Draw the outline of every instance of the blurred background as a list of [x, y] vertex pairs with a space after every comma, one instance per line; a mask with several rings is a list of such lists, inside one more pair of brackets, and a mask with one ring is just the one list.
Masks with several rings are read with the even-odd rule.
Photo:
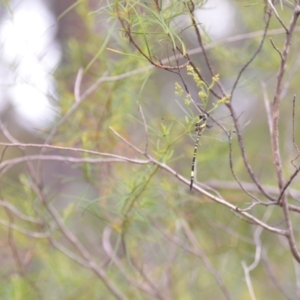
[[[62, 1], [52, 1], [32, 0], [20, 1], [14, 0], [2, 4], [1, 41], [2, 48], [1, 55], [1, 81], [3, 85], [1, 92], [1, 111], [3, 115], [12, 114], [12, 119], [18, 122], [20, 126], [25, 128], [29, 131], [33, 131], [38, 128], [49, 125], [55, 118], [59, 112], [57, 84], [54, 74], [56, 69], [64, 62], [63, 51], [67, 41], [72, 37], [77, 39], [84, 38], [84, 25], [77, 14], [72, 10], [59, 18], [67, 10], [79, 2], [74, 1], [59, 3]], [[205, 26], [212, 40], [218, 40], [230, 35], [234, 30], [234, 24], [232, 20], [236, 10], [234, 4], [228, 1], [213, 0], [201, 10], [197, 11], [196, 15]], [[191, 45], [197, 46], [191, 32], [187, 37]], [[98, 34], [104, 34], [102, 30], [107, 29], [95, 24]], [[91, 1], [90, 6], [96, 10], [100, 3]], [[183, 17], [180, 21], [185, 22]]]
[[[0, 7], [0, 98], [1, 140], [0, 187], [1, 206], [0, 221], [1, 299], [271, 299], [299, 299], [300, 270], [284, 238], [253, 225], [226, 207], [195, 191], [189, 192], [189, 186], [155, 165], [146, 163], [147, 159], [115, 135], [111, 128], [143, 152], [147, 144], [149, 154], [189, 180], [195, 142], [194, 125], [198, 112], [192, 105], [186, 105], [184, 98], [175, 94], [175, 82], [182, 84], [177, 73], [155, 68], [139, 54], [120, 26], [118, 9], [146, 13], [156, 3], [165, 9], [161, 16], [170, 32], [184, 44], [192, 61], [211, 82], [211, 76], [187, 11], [174, 1], [18, 0], [2, 0]], [[197, 7], [194, 12], [213, 68], [229, 95], [241, 70], [259, 47], [266, 24], [267, 2], [210, 0], [193, 2]], [[272, 103], [280, 59], [269, 38], [281, 49], [285, 40], [284, 30], [276, 18], [272, 17], [267, 38], [262, 49], [242, 75], [233, 96], [234, 108], [239, 118], [249, 160], [259, 180], [272, 193], [277, 193], [265, 102]], [[241, 208], [249, 206], [251, 199], [234, 180], [229, 165], [229, 144], [215, 124], [201, 136], [197, 157], [195, 183]], [[297, 107], [293, 110], [293, 96], [298, 91], [299, 47], [299, 28], [296, 27], [283, 88], [280, 124], [280, 138], [284, 171], [287, 176], [294, 170], [291, 160], [297, 157]], [[145, 21], [147, 37], [136, 36], [143, 50], [149, 49], [155, 59], [169, 65], [174, 54], [169, 37], [163, 36], [159, 27]], [[236, 140], [233, 136], [232, 154], [235, 173], [255, 196], [263, 198], [252, 183], [247, 173]], [[281, 208], [257, 206], [250, 213], [275, 227], [284, 228]], [[211, 113], [229, 132], [233, 127], [229, 110], [223, 104]], [[287, 26], [292, 14], [292, 5], [287, 1], [278, 1], [274, 5]], [[199, 90], [195, 81], [183, 71], [182, 77], [196, 100]], [[296, 205], [299, 200], [299, 183], [294, 181], [291, 200]], [[208, 92], [207, 110], [214, 108], [215, 98]], [[118, 161], [121, 156], [144, 163]], [[297, 215], [292, 215], [298, 239]], [[38, 147], [44, 143], [56, 146], [50, 149]], [[86, 153], [75, 149], [91, 150], [95, 153]], [[15, 143], [14, 147], [2, 143]]]

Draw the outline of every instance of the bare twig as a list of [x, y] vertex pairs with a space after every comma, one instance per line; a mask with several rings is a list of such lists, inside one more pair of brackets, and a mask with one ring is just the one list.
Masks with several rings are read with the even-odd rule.
[[293, 261], [295, 271], [296, 283], [296, 296], [297, 294], [296, 298], [299, 299], [300, 297], [300, 266], [298, 262], [294, 260]]
[[[247, 63], [243, 66], [239, 72], [237, 77], [232, 87], [231, 92], [231, 100], [240, 79], [242, 75], [247, 68], [253, 61], [257, 56], [261, 50], [265, 40], [269, 26], [271, 18], [271, 16], [269, 13], [267, 20], [263, 33], [263, 35], [259, 45], [257, 49]], [[233, 107], [229, 106], [231, 112], [232, 109], [232, 108]]]
[[74, 94], [75, 100], [76, 102], [80, 102], [80, 88], [82, 80], [83, 72], [83, 68], [80, 68], [78, 71], [74, 87]]
[[260, 201], [258, 202], [252, 202], [248, 207], [243, 209], [239, 208], [236, 209], [239, 211], [249, 211], [254, 207], [258, 205], [267, 206], [265, 207], [269, 206], [273, 206], [277, 204], [276, 203], [272, 201], [273, 202], [264, 202]]
[[24, 162], [35, 161], [60, 161], [68, 163], [97, 163], [126, 162], [130, 162], [138, 164], [148, 164], [149, 162], [148, 160], [144, 160], [132, 159], [125, 157], [120, 156], [111, 154], [111, 158], [86, 158], [74, 157], [54, 155], [30, 155], [22, 157], [12, 159], [4, 161], [0, 165], [0, 175], [2, 175], [8, 171], [12, 167], [17, 164]]
[[273, 11], [277, 19], [284, 29], [285, 29], [286, 33], [288, 33], [288, 28], [287, 28], [282, 20], [279, 15], [277, 11], [272, 2], [272, 0], [267, 0], [268, 2], [269, 7], [271, 7], [272, 11]]
[[293, 80], [296, 76], [296, 74], [299, 70], [300, 62], [300, 54], [299, 54], [295, 62], [291, 67], [288, 74], [287, 73], [287, 77], [283, 85], [281, 92], [280, 98], [283, 99], [286, 97], [288, 91], [291, 84], [292, 84]]
[[268, 98], [266, 86], [264, 82], [261, 82], [263, 94], [263, 96], [266, 112], [267, 117], [268, 125], [270, 136], [272, 135], [272, 116], [271, 111], [269, 98]]
[[[0, 145], [3, 145], [11, 147], [22, 147], [24, 148], [29, 147], [44, 148], [56, 150], [63, 150], [73, 152], [78, 152], [96, 155], [101, 156], [105, 156], [122, 160], [123, 159], [127, 160], [129, 158], [121, 156], [109, 153], [100, 152], [96, 151], [88, 150], [83, 148], [79, 148], [67, 147], [53, 145], [41, 144], [34, 144], [30, 143], [26, 144], [17, 142], [18, 143], [4, 143], [0, 142]], [[39, 156], [43, 157], [42, 155]]]
[[[241, 187], [236, 182], [232, 181], [224, 181], [212, 180], [202, 183], [210, 187], [218, 189], [233, 190], [237, 190]], [[258, 193], [260, 192], [256, 185], [252, 183], [246, 182], [241, 182], [245, 189], [249, 191], [249, 192]], [[287, 195], [298, 201], [300, 201], [300, 191], [299, 191], [295, 189], [288, 189], [288, 191], [285, 191], [289, 194]], [[278, 188], [271, 186], [263, 186], [263, 187], [269, 194], [274, 195], [274, 198], [279, 196], [278, 195]]]
[[293, 100], [293, 108], [292, 112], [293, 110], [292, 119], [292, 138], [294, 147], [296, 150], [298, 154], [291, 162], [294, 167], [297, 168], [297, 167], [294, 163], [298, 158], [300, 155], [300, 150], [296, 142], [295, 137], [295, 107], [296, 95], [294, 95]]
[[188, 224], [183, 219], [181, 222], [181, 226], [190, 243], [193, 247], [198, 256], [200, 256], [205, 265], [208, 270], [214, 277], [224, 295], [226, 299], [233, 299], [223, 281], [216, 269], [212, 265], [204, 251], [201, 248], [194, 235], [190, 229]]
[[272, 145], [274, 164], [275, 165], [278, 182], [279, 189], [281, 190], [284, 184], [282, 169], [282, 164], [280, 156], [279, 143], [279, 135], [278, 126], [279, 118], [280, 100], [281, 90], [282, 92], [283, 77], [285, 73], [287, 59], [291, 43], [291, 41], [299, 14], [297, 7], [296, 7], [292, 16], [287, 34], [286, 35], [286, 39], [283, 48], [282, 52], [282, 57], [277, 77], [276, 89], [273, 102], [272, 119], [273, 123], [272, 126]]
[[9, 203], [3, 200], [0, 200], [0, 206], [5, 207], [11, 211], [14, 214], [21, 219], [25, 221], [27, 221], [38, 225], [42, 225], [44, 223], [41, 220], [34, 218], [30, 216], [28, 216], [19, 211], [16, 207]]
[[148, 138], [149, 140], [148, 132], [148, 128], [145, 116], [143, 112], [143, 110], [140, 104], [138, 106], [140, 114], [141, 114], [142, 120], [144, 125], [145, 139], [145, 150], [144, 150], [146, 154], [148, 151]]
[[205, 253], [201, 248], [195, 237], [189, 228], [184, 228], [185, 227], [184, 223], [188, 227], [188, 226], [184, 220], [181, 220], [181, 227], [183, 230], [189, 241], [189, 242], [192, 246], [192, 248], [187, 245], [187, 243], [184, 243], [180, 241], [179, 240], [176, 236], [172, 236], [168, 233], [162, 231], [155, 225], [156, 227], [166, 239], [177, 245], [186, 251], [198, 257], [202, 260], [204, 264], [206, 269], [212, 274], [223, 293], [227, 300], [228, 299], [232, 299], [231, 296], [221, 278], [219, 273], [217, 271], [213, 266]]
[[[191, 16], [192, 25], [195, 31], [199, 45], [201, 49], [207, 66], [209, 71], [210, 71], [211, 77], [213, 77], [215, 76], [215, 72], [214, 71], [211, 63], [203, 43], [201, 34], [197, 23], [195, 19], [194, 13], [194, 9], [190, 6], [187, 3], [187, 6], [189, 10], [190, 18]], [[225, 90], [219, 80], [216, 83], [221, 92], [224, 98], [225, 95], [226, 97], [226, 93]], [[213, 90], [210, 91], [214, 94], [215, 94]], [[219, 96], [219, 99], [223, 98]]]
[[[258, 188], [268, 199], [273, 200], [271, 196], [265, 191], [259, 181], [255, 175], [254, 171], [253, 171], [246, 154], [244, 142], [242, 136], [241, 131], [236, 114], [231, 102], [227, 104], [227, 106], [230, 111], [233, 120], [239, 146], [243, 159], [243, 161], [248, 173], [253, 181], [257, 186]], [[234, 92], [241, 77], [243, 73], [246, 69], [252, 62], [254, 60], [261, 50], [265, 40], [271, 17], [271, 15], [268, 15], [268, 18], [265, 26], [264, 33], [258, 48], [247, 63], [245, 64], [239, 72], [231, 90], [231, 99], [232, 99]]]
[[50, 235], [48, 238], [49, 241], [52, 246], [65, 255], [65, 256], [74, 261], [80, 265], [84, 266], [86, 268], [90, 268], [89, 262], [88, 262], [72, 252], [64, 246], [59, 243]]
[[[272, 119], [273, 121], [272, 130], [273, 128], [272, 137], [272, 143], [273, 159], [277, 176], [278, 186], [281, 192], [279, 200], [282, 204], [287, 231], [287, 236], [289, 243], [291, 251], [295, 259], [300, 263], [300, 254], [297, 248], [296, 244], [293, 230], [293, 226], [290, 218], [288, 200], [286, 196], [285, 191], [287, 187], [284, 183], [283, 171], [279, 145], [279, 132], [278, 128], [280, 109], [280, 98], [287, 61], [287, 59], [293, 35], [300, 12], [300, 8], [297, 2], [294, 10], [286, 36], [286, 37], [282, 52], [282, 57], [277, 77], [276, 91], [275, 92], [273, 103]], [[292, 180], [296, 175], [300, 171], [296, 170], [289, 180], [288, 183], [292, 182]]]
[[1, 224], [9, 228], [13, 229], [26, 235], [30, 237], [39, 239], [48, 238], [50, 234], [49, 232], [41, 233], [37, 232], [33, 232], [25, 229], [19, 226], [9, 222], [0, 219], [0, 224]]
[[281, 199], [283, 198], [283, 194], [284, 195], [286, 190], [292, 182], [293, 180], [298, 174], [300, 170], [300, 167], [298, 167], [293, 173], [290, 177], [286, 182], [284, 186], [283, 186], [276, 202], [280, 204], [281, 203], [282, 203]]
[[245, 276], [246, 281], [248, 288], [250, 294], [251, 300], [256, 300], [252, 283], [249, 272], [247, 269], [247, 266], [245, 262], [243, 260], [242, 262], [242, 266], [244, 270]]
[[64, 224], [60, 216], [56, 210], [52, 205], [52, 204], [47, 201], [44, 194], [33, 182], [31, 186], [35, 192], [37, 196], [41, 201], [44, 206], [52, 217], [54, 221], [58, 228], [64, 236], [71, 244], [75, 248], [82, 258], [86, 261], [88, 266], [101, 280], [110, 291], [114, 294], [117, 299], [124, 300], [128, 299], [115, 285], [107, 276], [104, 270], [100, 268], [87, 250], [83, 245], [77, 238]]
[[149, 63], [158, 68], [166, 70], [175, 70], [179, 68], [184, 68], [189, 64], [189, 60], [188, 59], [184, 54], [183, 58], [187, 59], [187, 62], [180, 66], [168, 66], [158, 62], [154, 61], [150, 54], [148, 55], [145, 53], [135, 40], [132, 35], [131, 29], [130, 25], [124, 17], [123, 18], [124, 13], [120, 11], [119, 3], [117, 1], [116, 6], [116, 11], [118, 15], [118, 18], [120, 22], [125, 34], [128, 38], [131, 44], [135, 45], [134, 46], [138, 51]]
[[232, 140], [230, 135], [228, 139], [229, 147], [229, 164], [231, 172], [231, 173], [241, 189], [251, 198], [257, 202], [257, 203], [261, 203], [261, 201], [256, 197], [247, 191], [242, 184], [242, 183], [238, 178], [234, 171], [233, 166], [232, 149]]
[[270, 40], [270, 41], [273, 47], [278, 53], [281, 58], [282, 59], [283, 59], [282, 54], [278, 48], [274, 43], [271, 37]]
[[152, 282], [151, 283], [147, 277], [147, 283], [149, 284], [144, 284], [139, 282], [130, 275], [130, 272], [123, 267], [122, 263], [118, 258], [110, 243], [111, 228], [107, 227], [105, 227], [102, 238], [103, 242], [103, 247], [106, 253], [114, 263], [125, 278], [129, 281], [131, 285], [145, 292], [156, 299], [160, 299], [163, 300], [164, 298], [155, 287], [155, 286]]
[[262, 254], [262, 261], [266, 270], [271, 281], [278, 290], [284, 295], [286, 299], [290, 300], [297, 299], [297, 297], [290, 296], [287, 291], [286, 292], [279, 280], [277, 280], [273, 271], [272, 271], [270, 263], [269, 264], [267, 253], [265, 249], [263, 249]]
[[[282, 235], [286, 235], [286, 231], [268, 225], [260, 220], [256, 218], [252, 215], [246, 212], [238, 211], [238, 207], [228, 202], [223, 199], [217, 197], [198, 186], [196, 184], [193, 188], [198, 191], [202, 193], [214, 201], [225, 206], [230, 209], [237, 212], [245, 217], [249, 220], [258, 225], [274, 233], [276, 233]], [[187, 185], [190, 183], [188, 180], [179, 174], [177, 172], [167, 165], [155, 159], [147, 153], [146, 157], [150, 160], [151, 163], [157, 164], [156, 165], [170, 173], [179, 180]], [[137, 151], [139, 153], [144, 155], [144, 152], [132, 144], [120, 135], [112, 128], [110, 127], [114, 134], [130, 147]]]
[[[254, 232], [253, 236], [256, 247], [255, 257], [253, 262], [249, 267], [243, 260], [242, 265], [244, 270], [246, 281], [249, 291], [251, 298], [251, 299], [256, 300], [250, 276], [250, 272], [255, 269], [258, 265], [261, 259], [262, 255], [262, 245], [260, 237], [263, 231], [263, 227], [257, 227]], [[268, 209], [265, 213], [262, 219], [264, 222], [268, 221], [271, 215], [273, 210], [272, 209]]]

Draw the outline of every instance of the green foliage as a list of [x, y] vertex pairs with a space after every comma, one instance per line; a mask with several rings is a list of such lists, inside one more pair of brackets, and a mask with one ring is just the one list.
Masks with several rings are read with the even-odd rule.
[[[232, 87], [239, 72], [251, 58], [260, 43], [261, 34], [253, 38], [241, 38], [235, 45], [223, 40], [205, 52], [213, 62], [211, 70], [206, 66], [201, 45], [197, 44], [200, 56], [187, 55], [193, 46], [188, 40], [193, 21], [193, 9], [201, 9], [206, 1], [125, 1], [100, 1], [96, 8], [88, 1], [77, 1], [58, 17], [62, 20], [72, 13], [82, 34], [70, 36], [63, 42], [63, 62], [55, 74], [58, 86], [60, 114], [58, 122], [78, 104], [58, 130], [49, 144], [65, 148], [37, 150], [34, 155], [63, 155], [66, 161], [41, 162], [28, 166], [29, 160], [21, 166], [13, 166], [15, 173], [2, 175], [1, 197], [29, 218], [23, 218], [5, 209], [0, 213], [1, 225], [0, 237], [8, 252], [11, 262], [1, 261], [5, 266], [1, 272], [0, 299], [116, 299], [111, 288], [95, 270], [95, 264], [104, 272], [108, 281], [121, 292], [125, 299], [153, 299], [143, 287], [154, 286], [164, 299], [224, 299], [224, 294], [212, 269], [216, 272], [233, 299], [250, 299], [242, 261], [251, 266], [256, 256], [258, 237], [264, 257], [250, 275], [256, 299], [286, 299], [269, 279], [274, 278], [283, 286], [296, 290], [297, 284], [293, 269], [293, 258], [283, 239], [266, 230], [258, 236], [257, 226], [233, 209], [214, 201], [215, 197], [242, 208], [247, 208], [253, 199], [236, 184], [232, 189], [233, 173], [246, 187], [250, 180], [231, 121], [220, 119], [230, 115], [227, 109], [232, 103], [239, 113], [237, 119], [251, 166], [263, 184], [267, 184], [274, 188], [276, 183], [267, 124], [264, 113], [261, 84], [277, 73], [279, 56], [271, 45], [266, 45], [243, 75], [234, 92]], [[235, 22], [250, 32], [260, 30], [264, 27], [264, 3], [235, 2], [237, 11]], [[194, 145], [194, 126], [202, 109], [211, 115], [212, 128], [207, 128], [201, 137], [197, 157], [195, 182], [205, 192], [189, 192], [188, 188]], [[281, 228], [282, 212], [280, 207], [256, 205], [249, 213], [271, 226]], [[288, 129], [290, 107], [283, 116], [280, 131], [290, 136], [283, 139], [280, 150], [287, 153], [283, 160], [283, 172], [290, 173], [290, 160], [296, 156], [290, 150], [292, 135]], [[103, 80], [84, 100], [74, 97], [74, 84], [81, 75], [80, 97], [103, 76]], [[296, 70], [289, 69], [289, 97], [298, 89]], [[284, 34], [273, 37], [275, 45], [283, 45]], [[267, 201], [257, 190], [248, 188], [253, 195]], [[24, 271], [18, 264], [15, 248], [24, 263]], [[215, 138], [223, 128], [226, 141]], [[201, 31], [205, 48], [210, 39]], [[281, 13], [284, 20], [290, 15], [284, 8]], [[290, 64], [295, 63], [296, 51], [292, 55]], [[30, 155], [24, 149], [20, 148], [22, 155]], [[86, 255], [82, 254], [79, 244], [84, 247]], [[230, 153], [234, 162], [230, 170]], [[223, 93], [218, 85], [222, 83], [225, 88]], [[31, 233], [38, 233], [43, 236], [33, 237]], [[233, 136], [229, 145], [228, 133]], [[275, 20], [270, 27], [277, 28]], [[182, 17], [187, 23], [180, 23]]]

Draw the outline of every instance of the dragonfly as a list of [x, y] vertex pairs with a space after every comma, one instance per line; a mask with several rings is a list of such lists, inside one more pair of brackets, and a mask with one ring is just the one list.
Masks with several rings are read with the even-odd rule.
[[[219, 119], [216, 120], [215, 118], [208, 113], [203, 110], [198, 117], [198, 119], [196, 123], [195, 122], [196, 140], [192, 159], [192, 163], [190, 177], [190, 186], [189, 184], [190, 191], [192, 191], [194, 182], [195, 170], [196, 164], [196, 160], [197, 152], [200, 140], [200, 138], [206, 128], [210, 128], [214, 127], [215, 128], [209, 138], [219, 141], [228, 141], [228, 133], [233, 131], [227, 131], [227, 130], [222, 124], [224, 123], [219, 121]], [[217, 125], [218, 126], [213, 126], [212, 122], [211, 121]], [[178, 124], [182, 125], [181, 123]], [[226, 128], [228, 125], [227, 123]]]
[[[203, 112], [198, 116], [199, 118], [198, 122], [195, 125], [195, 130], [197, 134], [195, 146], [192, 161], [191, 174], [190, 187], [190, 191], [192, 191], [193, 187], [195, 171], [196, 158], [199, 141], [201, 136], [205, 129], [206, 128], [212, 128], [213, 126], [207, 123], [208, 119], [212, 119], [218, 126], [216, 126], [220, 128], [216, 131], [220, 131], [219, 136], [220, 137], [216, 139], [222, 141], [228, 141], [228, 138], [231, 138], [231, 134], [236, 132], [233, 130], [228, 130], [218, 121], [211, 117], [208, 113]], [[227, 124], [226, 128], [228, 126], [232, 127], [233, 126]]]
[[210, 128], [211, 126], [207, 124], [208, 115], [204, 113], [200, 115], [199, 116], [199, 120], [195, 125], [195, 130], [197, 134], [197, 136], [194, 150], [192, 162], [191, 172], [190, 191], [192, 191], [194, 179], [194, 173], [196, 158], [197, 151], [200, 138], [205, 128]]

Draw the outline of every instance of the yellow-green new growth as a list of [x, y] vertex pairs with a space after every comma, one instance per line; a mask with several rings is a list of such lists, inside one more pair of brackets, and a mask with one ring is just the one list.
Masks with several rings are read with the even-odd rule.
[[175, 95], [177, 95], [181, 97], [183, 97], [184, 93], [183, 89], [182, 88], [177, 81], [176, 83], [175, 81]]
[[[209, 86], [201, 79], [195, 70], [191, 65], [186, 66], [187, 73], [188, 75], [193, 77], [193, 79], [199, 89], [198, 96], [200, 99], [202, 103], [203, 107], [206, 107], [209, 97], [210, 91], [214, 86], [220, 79], [220, 75], [218, 74], [214, 75], [211, 82]], [[185, 105], [190, 105], [191, 101], [192, 101], [191, 97], [187, 92], [186, 95], [184, 91], [183, 89], [178, 82], [175, 82], [175, 95], [177, 95], [183, 98], [184, 97], [184, 101]], [[213, 108], [212, 110], [216, 109], [217, 107], [223, 104], [227, 104], [229, 101], [231, 97], [231, 95], [226, 95], [226, 96], [220, 99], [215, 103], [213, 104]], [[196, 70], [200, 71], [199, 69]], [[184, 95], [185, 94], [185, 98]]]
[[217, 82], [218, 82], [220, 78], [219, 74], [216, 74], [216, 75], [212, 77], [212, 82], [216, 83]]
[[[192, 76], [198, 88], [202, 88], [204, 83], [205, 87], [206, 86], [204, 82], [199, 77], [199, 76], [195, 71], [192, 66], [188, 65], [186, 68], [187, 70], [187, 74], [190, 76]], [[199, 69], [196, 70], [200, 71]]]
[[184, 101], [185, 105], [189, 106], [191, 102], [191, 99], [190, 94], [187, 94], [185, 98], [184, 97]]
[[226, 104], [229, 103], [231, 96], [231, 94], [229, 94], [224, 97], [218, 100], [216, 105], [218, 106], [222, 104]]
[[208, 98], [208, 96], [206, 92], [202, 89], [198, 94], [199, 98], [206, 102], [206, 101]]

